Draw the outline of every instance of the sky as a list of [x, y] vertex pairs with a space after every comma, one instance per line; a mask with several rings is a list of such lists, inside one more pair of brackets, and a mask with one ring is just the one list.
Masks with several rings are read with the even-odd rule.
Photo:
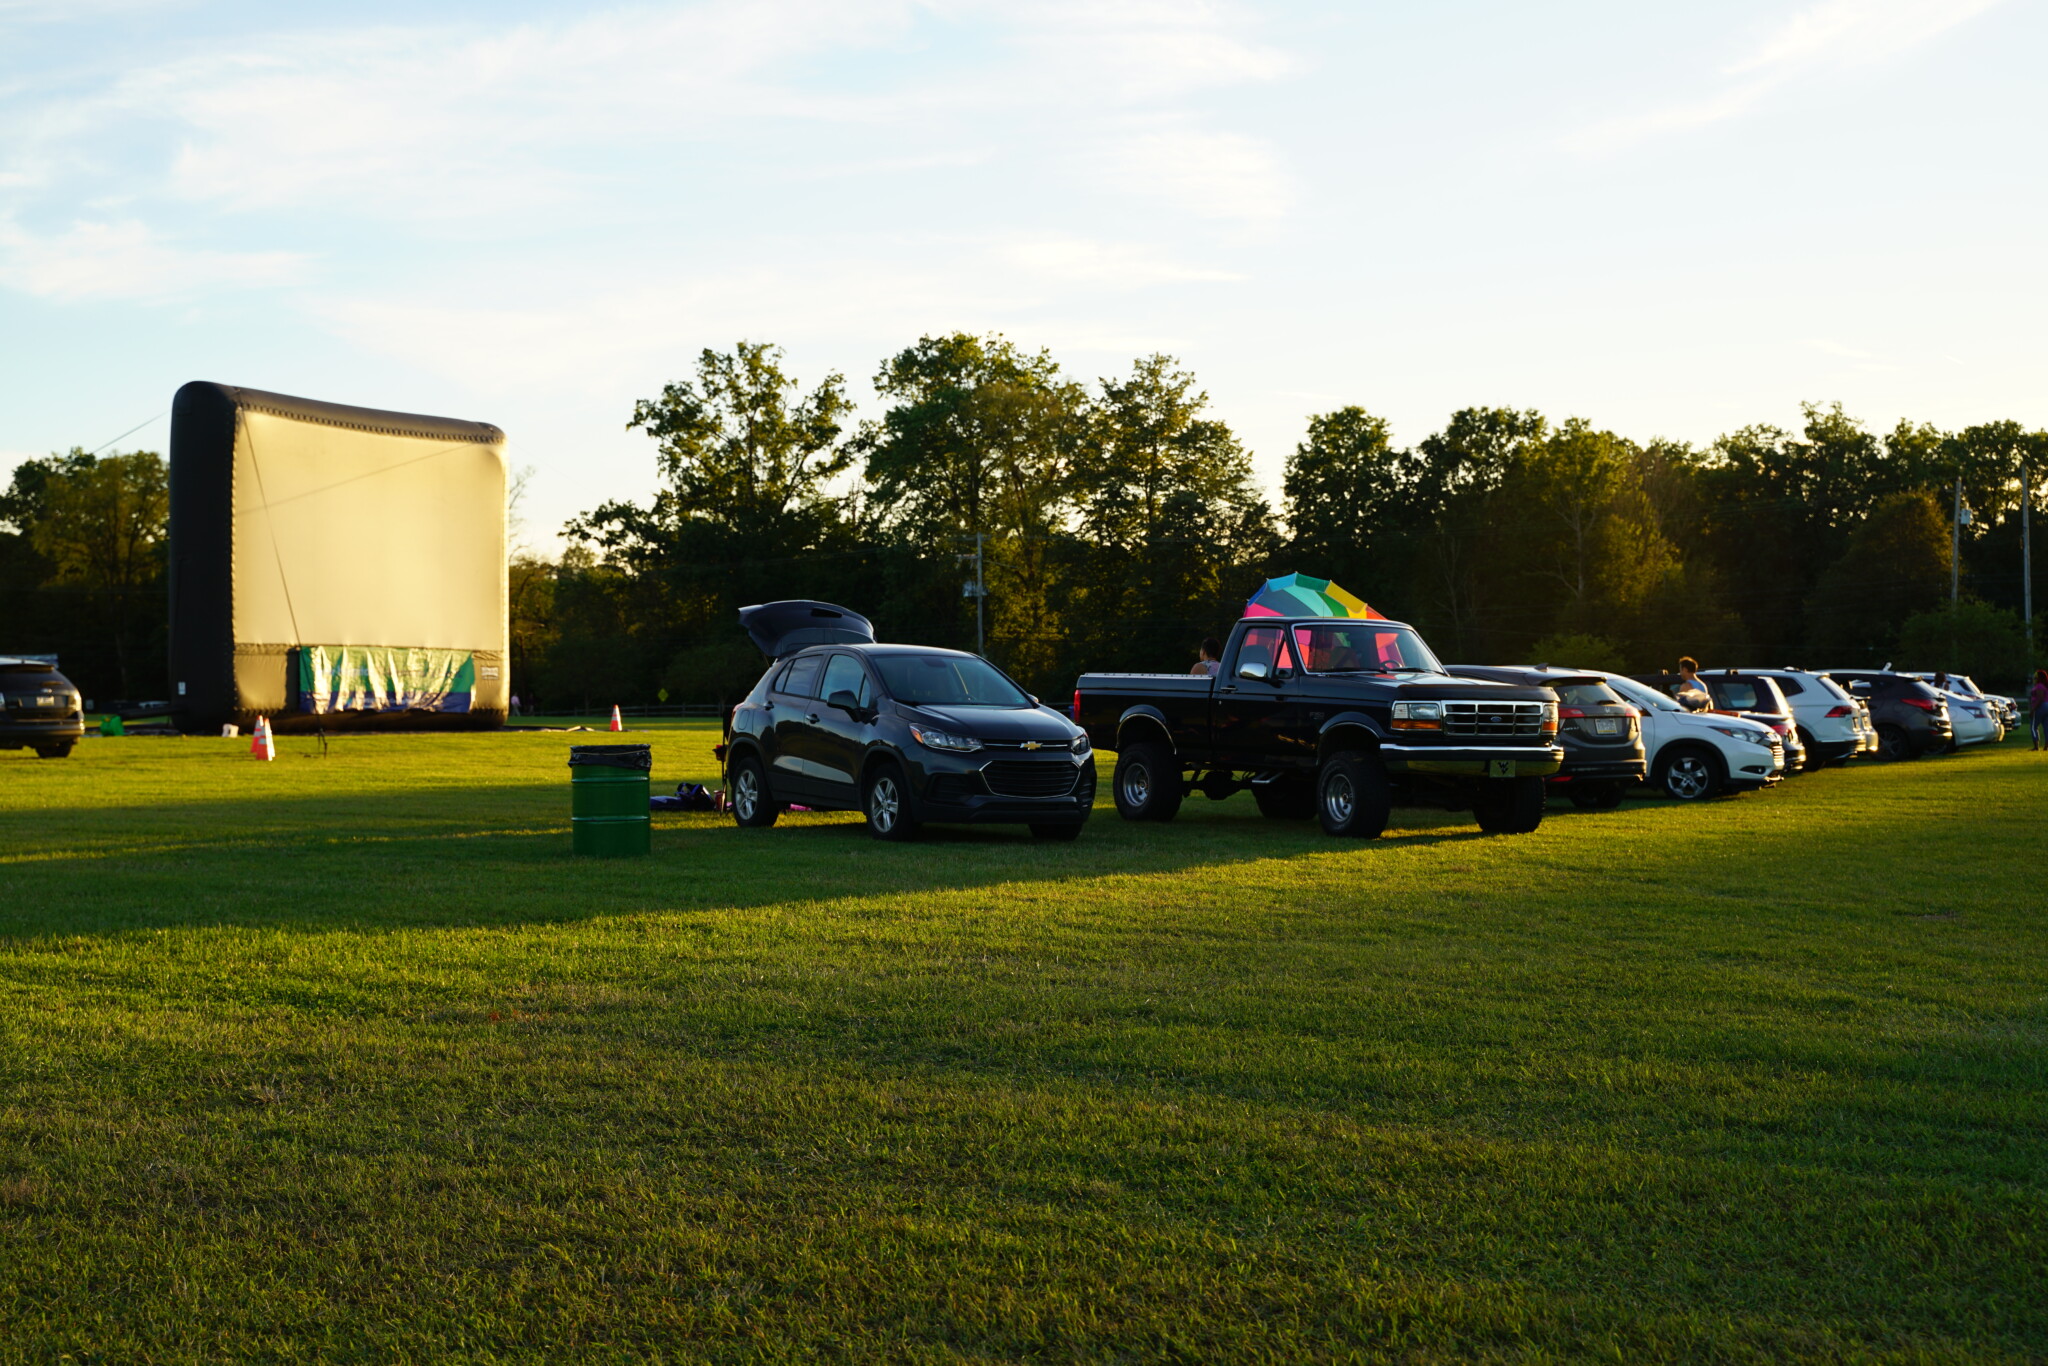
[[2048, 81], [2048, 7], [2036, 0], [1718, 0], [1718, 4], [1159, 0], [707, 0], [619, 6], [425, 0], [269, 5], [141, 0], [0, 0], [0, 466], [68, 447], [168, 450], [170, 396], [192, 378], [499, 424], [532, 477], [523, 511], [538, 544], [575, 513], [653, 488], [653, 443], [625, 427], [634, 402], [689, 374], [700, 350], [768, 340], [806, 387], [836, 370], [869, 416], [880, 361], [927, 333], [998, 331], [1090, 382], [1163, 350], [1191, 369], [1273, 487], [1310, 414], [1362, 403], [1410, 445], [1465, 405], [1509, 405], [1586, 418], [1630, 437], [1704, 441], [1750, 422], [1797, 426], [1802, 401], [1838, 402], [1879, 429], [1905, 417], [1949, 427], [2005, 418], [2048, 427]]

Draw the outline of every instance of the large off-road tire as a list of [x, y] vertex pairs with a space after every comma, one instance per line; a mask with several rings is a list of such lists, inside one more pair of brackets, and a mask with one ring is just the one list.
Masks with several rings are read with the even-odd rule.
[[1879, 752], [1886, 760], [1898, 761], [1920, 758], [1920, 752], [1909, 734], [1901, 727], [1889, 724], [1878, 726]]
[[1367, 839], [1378, 838], [1386, 826], [1391, 810], [1391, 785], [1384, 768], [1375, 755], [1349, 750], [1326, 758], [1318, 774], [1315, 792], [1317, 818], [1324, 832], [1334, 836]]
[[1184, 789], [1179, 761], [1170, 746], [1159, 742], [1140, 742], [1120, 751], [1112, 778], [1113, 796], [1119, 815], [1131, 821], [1170, 821], [1183, 803]]
[[921, 823], [916, 814], [908, 783], [901, 766], [891, 760], [877, 764], [870, 772], [864, 785], [862, 808], [866, 816], [869, 833], [876, 839], [889, 842], [909, 841], [918, 835]]
[[1307, 820], [1315, 817], [1317, 809], [1316, 790], [1308, 780], [1286, 779], [1270, 783], [1256, 784], [1251, 788], [1260, 813], [1268, 818], [1286, 820]]
[[1076, 840], [1083, 829], [1082, 824], [1077, 822], [1063, 822], [1061, 823], [1034, 823], [1029, 826], [1030, 832], [1034, 838], [1042, 841], [1069, 842]]
[[55, 744], [40, 745], [36, 746], [36, 753], [40, 758], [51, 759], [58, 759], [66, 757], [72, 752], [75, 741], [66, 740]]
[[1568, 785], [1567, 794], [1573, 805], [1582, 810], [1610, 810], [1620, 806], [1624, 793], [1623, 783], [1617, 781], [1610, 782], [1574, 783]]
[[1652, 785], [1662, 794], [1675, 800], [1696, 801], [1709, 799], [1719, 794], [1726, 786], [1726, 767], [1719, 755], [1707, 747], [1693, 744], [1671, 746], [1660, 754], [1656, 764]]
[[737, 825], [744, 828], [763, 828], [774, 825], [781, 811], [780, 807], [772, 802], [764, 771], [758, 759], [749, 753], [734, 759], [728, 774], [728, 789], [731, 811]]
[[1525, 834], [1534, 832], [1540, 825], [1547, 808], [1546, 784], [1540, 776], [1485, 780], [1485, 789], [1474, 805], [1474, 815], [1482, 830], [1489, 834]]

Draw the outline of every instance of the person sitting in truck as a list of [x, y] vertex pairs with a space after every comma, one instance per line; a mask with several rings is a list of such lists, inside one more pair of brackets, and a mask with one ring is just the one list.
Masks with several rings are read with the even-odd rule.
[[1190, 670], [1192, 676], [1214, 676], [1220, 671], [1222, 646], [1220, 641], [1213, 636], [1204, 639], [1199, 647], [1198, 660]]

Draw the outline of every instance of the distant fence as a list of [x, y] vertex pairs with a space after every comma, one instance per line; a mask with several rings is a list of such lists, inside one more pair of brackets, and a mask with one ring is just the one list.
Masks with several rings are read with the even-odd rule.
[[[622, 705], [618, 709], [623, 718], [722, 718], [729, 708], [718, 704], [671, 704], [667, 705], [633, 706]], [[562, 708], [551, 705], [544, 705], [538, 708], [528, 707], [520, 714], [525, 715], [609, 717], [611, 707], [575, 708]]]

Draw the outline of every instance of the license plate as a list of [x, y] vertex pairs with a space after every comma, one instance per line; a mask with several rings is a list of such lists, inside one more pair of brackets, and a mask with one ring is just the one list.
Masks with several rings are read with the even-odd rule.
[[59, 698], [44, 696], [39, 696], [34, 699], [37, 706], [57, 706], [59, 703]]
[[1596, 735], [1611, 736], [1619, 733], [1617, 720], [1611, 719], [1595, 719], [1593, 728]]
[[1511, 778], [1516, 776], [1516, 762], [1512, 760], [1489, 760], [1487, 776], [1494, 778]]

